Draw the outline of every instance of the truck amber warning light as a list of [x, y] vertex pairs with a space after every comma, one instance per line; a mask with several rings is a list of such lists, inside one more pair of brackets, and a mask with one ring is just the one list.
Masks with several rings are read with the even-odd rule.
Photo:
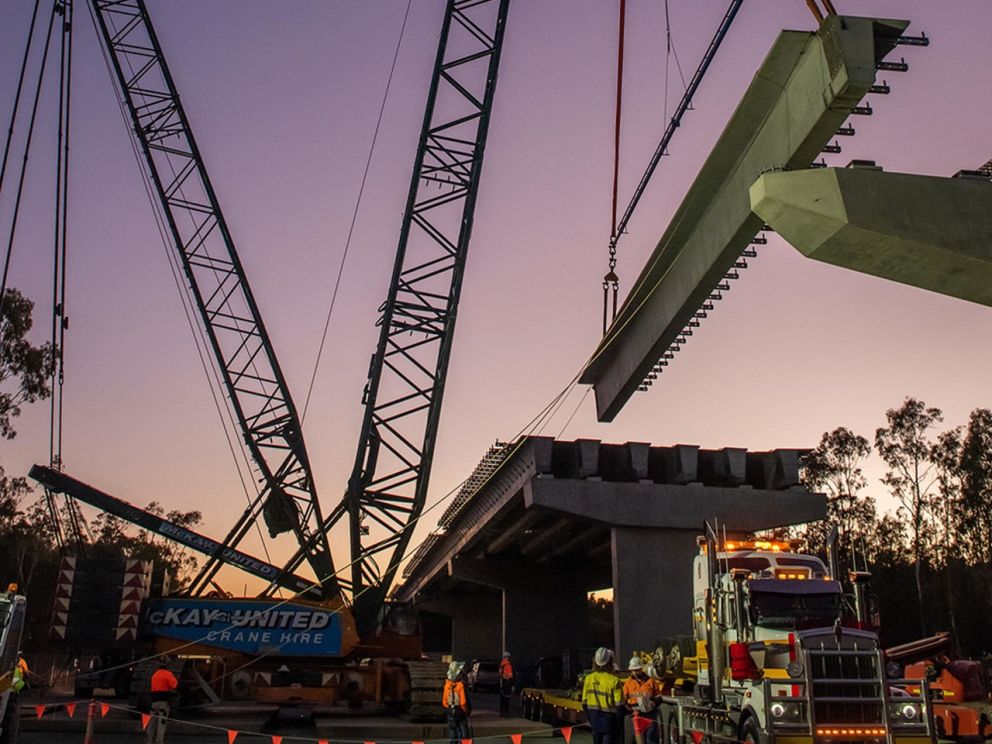
[[810, 578], [810, 569], [806, 568], [789, 568], [787, 569], [775, 569], [774, 573], [775, 579], [786, 580], [805, 580]]
[[879, 727], [855, 728], [817, 727], [817, 734], [823, 736], [885, 736], [886, 732], [884, 728]]

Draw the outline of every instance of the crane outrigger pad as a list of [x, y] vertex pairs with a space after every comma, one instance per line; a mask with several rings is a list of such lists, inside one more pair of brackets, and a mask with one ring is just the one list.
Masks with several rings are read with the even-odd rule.
[[809, 258], [992, 307], [992, 178], [979, 174], [953, 178], [885, 172], [876, 167], [848, 167], [762, 174], [751, 188], [752, 209], [794, 247]]
[[762, 220], [751, 211], [748, 189], [761, 173], [774, 168], [806, 168], [816, 158], [875, 82], [875, 68], [894, 47], [909, 21], [830, 15], [816, 32], [783, 31], [773, 46], [637, 280], [615, 320], [579, 380], [595, 387], [598, 420], [611, 421], [689, 324], [763, 226]]

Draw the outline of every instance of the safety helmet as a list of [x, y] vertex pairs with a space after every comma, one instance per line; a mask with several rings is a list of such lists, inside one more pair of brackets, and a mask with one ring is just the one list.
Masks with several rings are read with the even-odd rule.
[[643, 661], [639, 655], [635, 653], [631, 658], [628, 667], [629, 671], [638, 671], [643, 669], [644, 665]]
[[662, 679], [653, 663], [649, 663], [644, 670], [648, 677], [661, 682]]
[[595, 653], [594, 658], [594, 663], [600, 667], [606, 667], [613, 659], [613, 651], [604, 647], [599, 647]]
[[511, 654], [507, 651], [503, 651], [502, 656], [502, 658], [506, 659], [510, 658]]
[[447, 676], [447, 680], [455, 681], [461, 673], [465, 665], [465, 662], [453, 661], [448, 665]]

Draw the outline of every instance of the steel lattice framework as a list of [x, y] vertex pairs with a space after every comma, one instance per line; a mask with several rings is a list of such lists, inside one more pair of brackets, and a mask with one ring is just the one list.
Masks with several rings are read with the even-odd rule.
[[[143, 0], [91, 0], [100, 32], [109, 55], [167, 223], [226, 388], [229, 400], [245, 441], [259, 471], [263, 487], [224, 540], [226, 546], [235, 546], [262, 515], [273, 535], [292, 530], [300, 543], [308, 546], [306, 558], [324, 587], [323, 595], [338, 591], [299, 418], [201, 157]], [[216, 555], [209, 560], [193, 583], [193, 591], [202, 590], [222, 563]]]
[[[382, 605], [425, 502], [455, 324], [499, 65], [509, 0], [447, 0], [436, 58], [390, 285], [379, 319], [380, 334], [363, 397], [365, 411], [356, 459], [343, 503], [327, 519], [325, 530], [347, 514], [350, 525], [352, 593], [359, 625], [369, 627]], [[307, 553], [305, 545], [285, 568], [293, 571]]]

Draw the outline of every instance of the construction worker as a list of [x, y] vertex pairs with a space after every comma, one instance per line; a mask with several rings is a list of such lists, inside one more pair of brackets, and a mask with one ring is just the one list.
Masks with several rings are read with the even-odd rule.
[[469, 719], [471, 712], [471, 702], [462, 677], [462, 673], [465, 666], [465, 662], [452, 661], [449, 665], [442, 695], [442, 706], [445, 707], [450, 744], [461, 744], [461, 740], [471, 738], [471, 729]]
[[595, 653], [594, 658], [593, 671], [584, 677], [581, 701], [593, 734], [593, 744], [614, 744], [618, 713], [622, 705], [622, 687], [619, 679], [613, 673], [613, 651], [602, 646]]
[[150, 682], [151, 704], [151, 718], [146, 731], [146, 739], [149, 744], [163, 744], [165, 739], [166, 727], [172, 704], [178, 688], [178, 681], [173, 673], [168, 669], [168, 660], [163, 656], [156, 671], [152, 674]]
[[629, 716], [624, 721], [625, 741], [633, 740], [640, 744], [658, 744], [658, 729], [655, 711], [662, 693], [660, 683], [653, 678], [640, 655], [635, 652], [628, 665], [628, 669], [631, 673], [623, 686], [623, 698]]
[[503, 651], [502, 658], [499, 667], [500, 714], [501, 717], [508, 717], [514, 681], [514, 674], [512, 665], [510, 661], [511, 654], [507, 651]]
[[16, 693], [20, 693], [26, 685], [28, 676], [30, 672], [27, 664], [20, 651], [18, 653], [18, 660], [13, 672], [11, 685], [11, 689]]

